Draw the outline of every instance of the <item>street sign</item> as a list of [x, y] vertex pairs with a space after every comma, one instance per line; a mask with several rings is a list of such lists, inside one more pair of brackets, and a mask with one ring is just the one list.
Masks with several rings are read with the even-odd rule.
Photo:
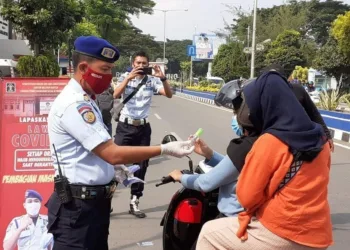
[[168, 64], [168, 62], [169, 62], [167, 58], [165, 58], [163, 62], [165, 63], [163, 64]]
[[196, 46], [192, 45], [188, 45], [187, 48], [187, 56], [192, 56], [190, 57], [195, 56], [196, 56]]
[[[243, 50], [243, 52], [247, 54], [251, 54], [252, 52], [252, 47], [245, 47]], [[256, 51], [263, 51], [265, 48], [263, 44], [257, 44], [256, 47]]]
[[250, 47], [245, 47], [243, 50], [244, 53], [248, 54], [252, 53], [252, 48]]

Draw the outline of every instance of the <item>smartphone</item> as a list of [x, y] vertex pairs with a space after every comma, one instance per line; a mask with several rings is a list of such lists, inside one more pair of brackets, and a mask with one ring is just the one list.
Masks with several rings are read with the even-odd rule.
[[146, 67], [144, 68], [143, 69], [143, 74], [146, 75], [152, 75], [153, 71], [153, 67]]

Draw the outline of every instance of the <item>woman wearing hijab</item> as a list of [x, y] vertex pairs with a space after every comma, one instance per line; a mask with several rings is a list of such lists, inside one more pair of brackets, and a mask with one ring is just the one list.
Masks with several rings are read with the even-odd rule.
[[[241, 250], [257, 249], [262, 250], [287, 250], [326, 249], [333, 243], [329, 204], [327, 199], [330, 165], [330, 147], [321, 125], [312, 122], [303, 108], [294, 95], [289, 84], [276, 72], [268, 72], [263, 74], [254, 82], [243, 88], [243, 102], [237, 116], [238, 122], [243, 126], [252, 125], [263, 132], [247, 156], [237, 184], [237, 196], [240, 203], [245, 209], [238, 217], [224, 218], [207, 222], [202, 229], [197, 244], [197, 249], [204, 250], [210, 249]], [[228, 155], [234, 158], [234, 151], [228, 148]]]

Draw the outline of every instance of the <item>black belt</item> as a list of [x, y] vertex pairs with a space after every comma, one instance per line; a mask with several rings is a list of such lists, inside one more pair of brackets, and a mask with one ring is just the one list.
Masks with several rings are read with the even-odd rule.
[[110, 199], [112, 198], [117, 186], [117, 182], [113, 181], [112, 182], [106, 185], [94, 186], [90, 186], [80, 185], [70, 184], [69, 186], [71, 190], [72, 194], [72, 197], [75, 198], [85, 200], [91, 200], [101, 198]]

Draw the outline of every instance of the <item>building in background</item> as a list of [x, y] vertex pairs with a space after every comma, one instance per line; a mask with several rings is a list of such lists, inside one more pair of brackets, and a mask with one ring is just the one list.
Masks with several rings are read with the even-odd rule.
[[0, 39], [10, 39], [10, 29], [9, 25], [10, 26], [8, 21], [3, 19], [2, 15], [1, 17], [0, 15]]
[[314, 82], [316, 90], [321, 89], [325, 90], [330, 89], [336, 89], [338, 85], [337, 80], [333, 77], [328, 76], [324, 74], [321, 74], [323, 73], [316, 70], [317, 69], [310, 68], [308, 72], [308, 81], [311, 82], [311, 81]]

